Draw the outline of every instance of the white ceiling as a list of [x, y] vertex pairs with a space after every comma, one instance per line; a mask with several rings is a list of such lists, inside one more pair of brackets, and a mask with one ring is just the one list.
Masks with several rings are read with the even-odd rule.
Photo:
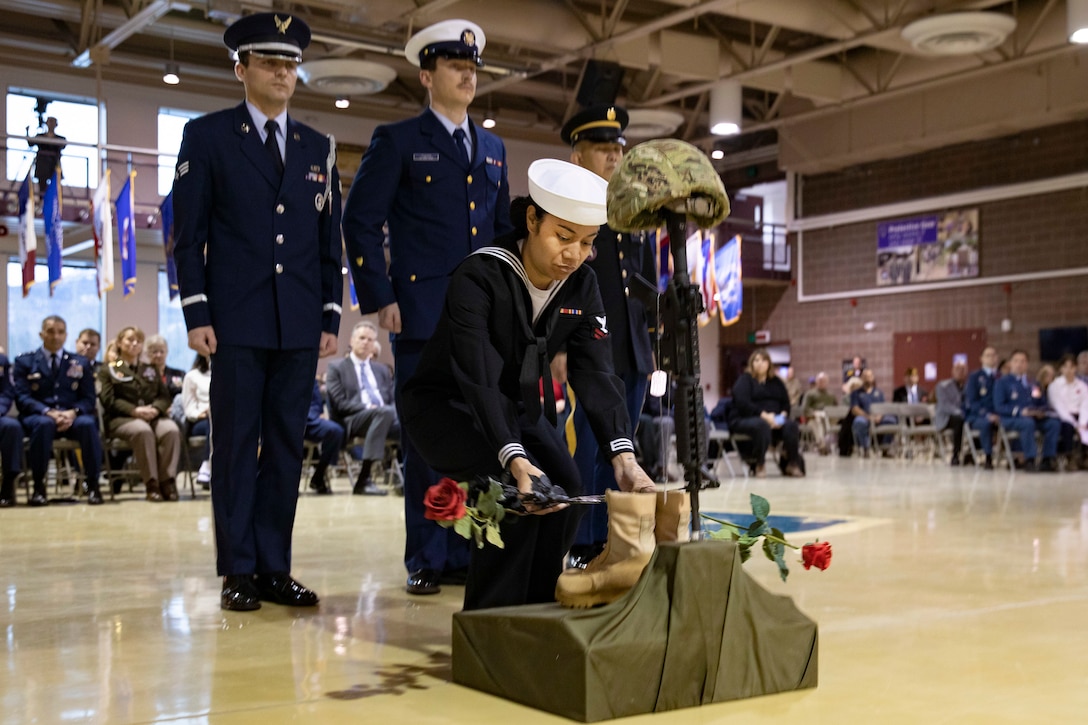
[[[709, 148], [708, 91], [720, 79], [731, 78], [744, 84], [744, 134], [725, 141], [726, 161], [778, 158], [781, 167], [810, 173], [1088, 115], [1088, 51], [1066, 43], [1065, 0], [678, 0], [311, 0], [295, 3], [223, 0], [1, 0], [0, 63], [19, 65], [32, 52], [37, 66], [138, 84], [159, 84], [163, 65], [172, 56], [179, 63], [187, 90], [234, 97], [237, 89], [222, 40], [224, 26], [244, 12], [271, 9], [296, 13], [310, 22], [315, 38], [306, 58], [354, 58], [387, 64], [398, 74], [389, 88], [346, 111], [382, 121], [416, 114], [425, 100], [414, 69], [402, 57], [403, 42], [416, 30], [438, 20], [464, 16], [485, 28], [487, 43], [474, 112], [495, 111], [504, 137], [554, 142], [562, 122], [576, 110], [575, 94], [588, 59], [617, 62], [626, 69], [618, 101], [628, 107], [677, 111], [685, 118], [675, 135]], [[1013, 16], [1017, 28], [1001, 46], [984, 52], [952, 57], [925, 56], [900, 37], [900, 30], [913, 20], [953, 12], [982, 10]], [[304, 88], [295, 104], [326, 109], [333, 99]]]

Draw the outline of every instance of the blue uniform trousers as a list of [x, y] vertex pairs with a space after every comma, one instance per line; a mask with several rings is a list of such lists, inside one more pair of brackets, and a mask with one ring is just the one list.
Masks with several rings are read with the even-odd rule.
[[325, 419], [318, 419], [306, 422], [304, 436], [305, 440], [320, 444], [320, 454], [318, 465], [323, 468], [327, 468], [334, 464], [338, 457], [343, 443], [344, 435], [344, 429], [338, 423]]
[[291, 542], [303, 456], [303, 438], [316, 369], [317, 348], [278, 350], [220, 344], [212, 357], [213, 373], [210, 386], [212, 449], [212, 501], [215, 520], [218, 574], [223, 575], [290, 572]]
[[[442, 477], [431, 469], [407, 436], [402, 436], [401, 445], [404, 458], [404, 497], [406, 536], [404, 562], [408, 573], [425, 569], [450, 572], [465, 569], [469, 565], [470, 543], [456, 534], [452, 529], [446, 529], [425, 518], [423, 500], [427, 489]], [[393, 347], [395, 362], [395, 387], [398, 412], [402, 388], [416, 370], [425, 342], [420, 341], [395, 341]]]
[[986, 413], [979, 416], [969, 418], [968, 422], [971, 428], [979, 432], [980, 443], [983, 451], [987, 456], [992, 456], [993, 448], [993, 433], [995, 424], [990, 421]]
[[[609, 458], [600, 452], [585, 413], [579, 402], [574, 411], [574, 427], [577, 443], [574, 459], [587, 495], [603, 495], [607, 489], [618, 490], [615, 480], [615, 473]], [[608, 534], [607, 506], [593, 506], [583, 515], [574, 543], [580, 546], [587, 546], [606, 542]], [[632, 438], [641, 413], [648, 384], [647, 377], [643, 374], [633, 372], [623, 378], [628, 415], [632, 425]]]
[[1001, 422], [1007, 431], [1016, 431], [1019, 435], [1020, 446], [1025, 458], [1030, 461], [1037, 458], [1037, 446], [1035, 438], [1036, 429], [1044, 434], [1043, 450], [1042, 454], [1044, 458], [1052, 458], [1056, 456], [1057, 446], [1061, 425], [1057, 418], [1048, 417], [1039, 419], [1019, 416], [1015, 417], [1002, 417]]
[[202, 453], [202, 461], [208, 461], [210, 457], [211, 443], [209, 418], [203, 418], [191, 423], [188, 432], [188, 437], [205, 437], [205, 443]]
[[0, 458], [4, 472], [18, 472], [22, 470], [23, 427], [17, 419], [7, 416], [0, 416]]
[[96, 417], [89, 415], [77, 415], [71, 427], [63, 432], [57, 432], [55, 420], [45, 415], [31, 415], [24, 418], [22, 422], [29, 438], [28, 461], [35, 483], [44, 483], [46, 474], [53, 449], [53, 443], [56, 437], [68, 438], [79, 442], [83, 459], [83, 464], [89, 487], [97, 486], [101, 467], [102, 455], [101, 442]]

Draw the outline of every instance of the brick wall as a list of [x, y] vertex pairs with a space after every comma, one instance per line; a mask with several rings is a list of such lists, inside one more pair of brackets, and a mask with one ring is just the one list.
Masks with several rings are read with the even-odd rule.
[[[865, 356], [887, 392], [899, 382], [892, 370], [893, 333], [983, 327], [1002, 357], [1015, 347], [1027, 349], [1037, 364], [1039, 328], [1088, 324], [1088, 276], [1015, 283], [1007, 294], [1002, 284], [872, 297], [800, 304], [796, 288], [746, 287], [742, 321], [720, 333], [721, 345], [744, 343], [749, 330], [770, 329], [774, 342], [789, 342], [797, 374], [804, 379], [823, 369], [834, 377], [844, 357]], [[1085, 121], [865, 166], [804, 179], [805, 215], [816, 215], [1088, 170], [1088, 125]], [[1088, 266], [1088, 188], [980, 205], [980, 277]], [[803, 251], [806, 295], [876, 287], [876, 221], [805, 233]], [[1001, 321], [1008, 316], [1014, 324], [1011, 333], [1001, 332]], [[865, 322], [875, 323], [872, 332], [862, 330]]]

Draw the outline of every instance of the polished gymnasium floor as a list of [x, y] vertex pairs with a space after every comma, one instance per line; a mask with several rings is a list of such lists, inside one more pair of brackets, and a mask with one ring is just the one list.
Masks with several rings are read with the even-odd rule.
[[[81, 504], [0, 510], [0, 581], [3, 591], [0, 721], [7, 723], [333, 723], [523, 725], [570, 722], [450, 683], [450, 624], [463, 590], [451, 586], [435, 597], [412, 597], [403, 592], [401, 498], [351, 497], [342, 478], [335, 497], [302, 496], [295, 531], [294, 574], [323, 596], [318, 609], [296, 610], [270, 605], [250, 614], [220, 611], [208, 497], [156, 506], [131, 497], [93, 509]], [[811, 457], [808, 479], [730, 480], [702, 497], [707, 511], [746, 511], [749, 490], [766, 495], [775, 513], [848, 520], [818, 532], [834, 543], [833, 566], [823, 573], [793, 564], [789, 584], [780, 583], [771, 563], [756, 557], [745, 566], [768, 589], [789, 594], [820, 626], [819, 688], [619, 721], [666, 723], [1088, 723], [1088, 473], [1033, 475], [953, 469], [934, 463]]]

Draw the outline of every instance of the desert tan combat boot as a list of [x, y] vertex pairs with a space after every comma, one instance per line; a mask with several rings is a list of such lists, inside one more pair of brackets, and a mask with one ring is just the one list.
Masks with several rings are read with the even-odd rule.
[[656, 493], [656, 516], [655, 535], [657, 543], [668, 542], [686, 542], [690, 540], [689, 526], [691, 515], [691, 504], [690, 495], [687, 491], [679, 490]]
[[605, 494], [609, 518], [609, 528], [606, 546], [600, 555], [589, 563], [584, 570], [570, 569], [563, 572], [557, 581], [556, 600], [564, 606], [575, 608], [587, 608], [597, 605], [610, 603], [621, 597], [634, 586], [651, 558], [656, 545], [654, 531], [657, 495], [650, 493], [629, 493], [607, 490]]

